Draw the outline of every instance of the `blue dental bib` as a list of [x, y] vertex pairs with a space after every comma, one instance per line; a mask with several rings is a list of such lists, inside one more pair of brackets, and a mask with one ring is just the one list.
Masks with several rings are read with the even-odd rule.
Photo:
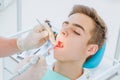
[[44, 76], [43, 76], [41, 80], [70, 80], [70, 79], [64, 76], [60, 75], [60, 74], [55, 72], [52, 70], [47, 70]]

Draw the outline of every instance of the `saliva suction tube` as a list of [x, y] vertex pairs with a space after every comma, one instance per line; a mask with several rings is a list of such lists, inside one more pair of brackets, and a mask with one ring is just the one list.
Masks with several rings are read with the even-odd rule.
[[[44, 52], [42, 56], [46, 57], [46, 56], [50, 55], [50, 50], [54, 49], [54, 48], [59, 46], [59, 41], [57, 45], [54, 44], [56, 44], [55, 40], [57, 33], [53, 31], [52, 31], [51, 27], [52, 27], [49, 21], [48, 20], [44, 22], [48, 24], [48, 25], [49, 26], [45, 27], [49, 34], [49, 41], [47, 43], [49, 46], [50, 42], [54, 45], [56, 45], [51, 48], [48, 48], [47, 51]], [[38, 56], [33, 56], [27, 64], [26, 64], [13, 75], [9, 80], [13, 80], [18, 76], [20, 75], [32, 66], [37, 63], [40, 59], [40, 55], [36, 55]], [[39, 52], [40, 49], [39, 49], [34, 53]], [[38, 19], [37, 20], [39, 23], [41, 25]]]

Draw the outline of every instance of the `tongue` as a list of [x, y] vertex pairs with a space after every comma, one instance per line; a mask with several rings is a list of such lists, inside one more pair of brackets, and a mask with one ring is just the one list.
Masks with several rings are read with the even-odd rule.
[[58, 41], [58, 43], [55, 47], [63, 48], [64, 47], [61, 41]]

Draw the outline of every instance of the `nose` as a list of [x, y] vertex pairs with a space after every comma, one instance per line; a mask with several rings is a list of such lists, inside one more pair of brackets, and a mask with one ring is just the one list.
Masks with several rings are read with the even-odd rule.
[[68, 28], [63, 28], [61, 31], [61, 35], [65, 37], [69, 36], [70, 32], [70, 27], [66, 27]]
[[68, 36], [68, 32], [66, 30], [62, 30], [61, 33], [63, 36], [67, 37]]

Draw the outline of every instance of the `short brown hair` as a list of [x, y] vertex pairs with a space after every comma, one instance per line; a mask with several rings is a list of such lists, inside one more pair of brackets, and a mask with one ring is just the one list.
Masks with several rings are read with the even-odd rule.
[[87, 6], [81, 5], [75, 5], [69, 15], [70, 16], [73, 14], [78, 13], [80, 13], [84, 14], [88, 16], [93, 20], [95, 24], [95, 28], [90, 32], [92, 36], [90, 40], [89, 39], [88, 44], [97, 44], [99, 48], [102, 46], [105, 41], [106, 37], [107, 28], [106, 25], [102, 19], [97, 13], [95, 10], [96, 9], [91, 8]]

